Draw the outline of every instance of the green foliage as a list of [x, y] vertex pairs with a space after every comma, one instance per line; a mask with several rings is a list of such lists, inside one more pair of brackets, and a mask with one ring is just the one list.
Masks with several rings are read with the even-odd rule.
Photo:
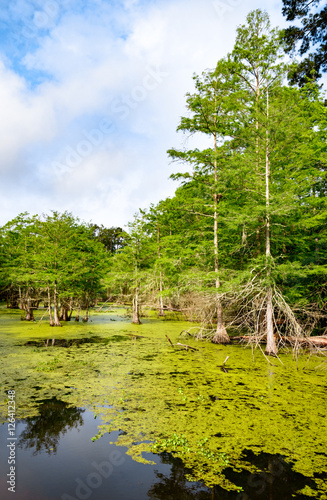
[[29, 217], [28, 214], [22, 214], [5, 225], [1, 230], [1, 281], [4, 291], [7, 291], [8, 302], [26, 311], [26, 319], [33, 319], [33, 311], [37, 308], [40, 301], [55, 301], [54, 307], [72, 311], [73, 308], [86, 307], [93, 303], [101, 289], [101, 280], [105, 271], [108, 267], [108, 255], [102, 243], [94, 239], [92, 229], [68, 213], [60, 214], [55, 212], [51, 215]]
[[187, 211], [194, 217], [188, 228], [183, 227], [183, 237], [192, 236], [187, 243], [194, 253], [202, 246], [200, 265], [193, 259], [190, 269], [207, 271], [207, 281], [198, 274], [197, 286], [194, 281], [192, 287], [194, 291], [208, 292], [214, 283], [214, 275], [209, 272], [212, 268], [214, 231], [210, 226], [213, 217], [219, 219], [217, 228], [220, 292], [222, 298], [229, 294], [233, 301], [236, 294], [248, 297], [245, 288], [256, 282], [254, 302], [258, 288], [279, 287], [281, 292], [294, 307], [309, 305], [324, 312], [326, 300], [326, 149], [326, 110], [323, 97], [315, 83], [308, 83], [300, 90], [283, 84], [289, 68], [283, 61], [283, 33], [271, 28], [267, 13], [257, 10], [247, 15], [247, 24], [238, 27], [235, 46], [231, 54], [219, 61], [215, 70], [203, 73], [201, 77], [195, 76], [195, 94], [187, 94], [188, 117], [182, 117], [178, 130], [192, 134], [204, 134], [213, 139], [212, 149], [179, 151], [171, 148], [168, 153], [173, 159], [190, 165], [192, 171], [186, 174], [174, 174], [173, 178], [183, 182], [176, 194], [176, 198], [183, 194], [183, 205], [180, 212]]
[[[241, 324], [240, 311], [254, 311], [252, 323], [246, 325], [252, 332], [263, 309], [258, 309], [264, 291], [275, 289], [298, 314], [298, 319], [306, 331], [324, 332], [326, 327], [327, 255], [326, 157], [327, 129], [325, 99], [315, 81], [307, 81], [302, 89], [284, 85], [290, 66], [284, 60], [284, 32], [271, 27], [268, 14], [258, 9], [249, 13], [244, 24], [237, 28], [235, 45], [230, 54], [218, 61], [215, 68], [193, 76], [194, 89], [186, 95], [187, 112], [178, 125], [178, 131], [205, 139], [208, 144], [205, 148], [181, 149], [172, 148], [167, 151], [172, 160], [186, 164], [189, 170], [171, 175], [180, 183], [174, 196], [140, 211], [126, 230], [86, 224], [68, 213], [54, 213], [42, 217], [22, 214], [2, 227], [0, 235], [0, 285], [10, 307], [20, 307], [29, 320], [40, 303], [50, 302], [54, 312], [64, 320], [76, 309], [88, 309], [100, 296], [132, 304], [136, 316], [141, 305], [147, 304], [158, 310], [160, 315], [169, 310], [183, 310], [188, 318], [204, 320], [211, 328], [218, 320], [217, 299], [225, 307], [227, 324]], [[289, 4], [294, 15], [299, 15], [298, 6]], [[248, 303], [239, 301], [243, 295]]]
[[[262, 290], [276, 289], [294, 309], [301, 310], [298, 319], [308, 333], [315, 323], [309, 319], [314, 309], [322, 319], [326, 306], [326, 139], [326, 109], [323, 96], [315, 83], [309, 82], [301, 89], [284, 85], [289, 68], [283, 57], [284, 42], [282, 31], [271, 28], [267, 13], [256, 9], [247, 16], [246, 23], [238, 28], [234, 50], [218, 62], [215, 68], [194, 76], [194, 91], [186, 95], [187, 115], [181, 118], [177, 130], [195, 137], [206, 136], [211, 142], [211, 147], [179, 150], [172, 148], [167, 151], [172, 160], [189, 166], [188, 172], [175, 173], [171, 176], [180, 183], [173, 197], [162, 201], [146, 210], [141, 210], [123, 237], [125, 247], [117, 251], [106, 283], [113, 297], [129, 301], [137, 296], [140, 301], [157, 308], [185, 308], [191, 318], [206, 318], [207, 324], [217, 321], [212, 306], [219, 282], [219, 296], [227, 309], [226, 316], [232, 324], [242, 308], [249, 309], [237, 299], [242, 296], [249, 300], [248, 288], [253, 284], [252, 309], [255, 313], [251, 324], [246, 324], [253, 331], [259, 312], [257, 303]], [[324, 332], [325, 320], [316, 322], [316, 331]]]
[[287, 52], [293, 53], [295, 49], [298, 49], [298, 53], [302, 56], [307, 53], [310, 49], [315, 49], [291, 69], [289, 77], [292, 83], [298, 84], [301, 86], [305, 85], [309, 79], [317, 79], [321, 77], [321, 72], [326, 72], [326, 13], [327, 9], [324, 5], [319, 12], [316, 7], [320, 2], [320, 0], [308, 2], [305, 0], [283, 0], [283, 7], [282, 12], [288, 21], [301, 20], [302, 27], [292, 25], [287, 28], [284, 35], [286, 48]]

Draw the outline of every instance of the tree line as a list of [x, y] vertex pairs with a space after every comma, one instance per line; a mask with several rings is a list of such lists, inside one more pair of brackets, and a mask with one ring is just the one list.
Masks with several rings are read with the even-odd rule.
[[27, 213], [21, 214], [1, 228], [0, 262], [1, 266], [0, 279], [2, 294], [6, 299], [8, 308], [19, 308], [26, 314], [21, 318], [29, 321], [34, 320], [34, 312], [41, 302], [47, 308], [50, 326], [60, 326], [62, 321], [69, 321], [74, 310], [76, 310], [75, 320], [79, 320], [79, 310], [85, 310], [84, 322], [88, 320], [88, 309], [92, 306], [103, 291], [101, 281], [108, 268], [108, 255], [118, 250], [123, 244], [121, 228], [105, 228], [101, 226], [86, 224], [68, 213], [53, 212], [51, 215], [31, 216]]
[[185, 309], [203, 324], [199, 336], [209, 336], [215, 342], [230, 342], [226, 326], [250, 332], [258, 339], [266, 338], [266, 353], [276, 355], [282, 338], [288, 335], [296, 339], [311, 332], [324, 332], [326, 327], [326, 138], [326, 111], [325, 100], [315, 79], [309, 79], [301, 86], [285, 83], [295, 63], [285, 63], [285, 40], [283, 31], [271, 28], [268, 14], [257, 9], [248, 15], [246, 23], [238, 28], [234, 50], [218, 62], [215, 68], [194, 76], [194, 91], [188, 94], [186, 100], [187, 115], [181, 118], [177, 131], [207, 138], [209, 146], [204, 149], [168, 149], [171, 160], [183, 163], [187, 169], [172, 176], [181, 183], [174, 197], [139, 213], [130, 227], [128, 245], [113, 257], [111, 284], [122, 295], [129, 293], [134, 305], [134, 321], [138, 322], [138, 308], [140, 301], [147, 302], [155, 297], [161, 315], [164, 307]]
[[106, 228], [84, 224], [68, 213], [41, 217], [24, 214], [4, 226], [1, 231], [1, 283], [11, 302], [18, 301], [30, 320], [36, 303], [43, 299], [49, 306], [50, 324], [59, 325], [74, 309], [87, 308], [100, 296], [132, 305], [134, 323], [140, 323], [142, 305], [155, 307], [161, 317], [169, 311], [180, 311], [186, 318], [201, 323], [196, 335], [201, 338], [210, 338], [213, 342], [228, 343], [234, 330], [249, 334], [254, 341], [266, 340], [266, 353], [275, 355], [286, 337], [297, 339], [311, 333], [326, 332], [327, 246], [326, 221], [327, 217], [326, 196], [326, 103], [316, 78], [303, 77], [300, 85], [287, 79], [298, 66], [285, 60], [285, 32], [272, 28], [266, 11], [254, 10], [237, 30], [234, 50], [216, 63], [216, 67], [194, 76], [194, 90], [186, 95], [186, 115], [181, 118], [177, 130], [185, 134], [206, 137], [208, 146], [202, 149], [168, 149], [170, 160], [183, 165], [182, 171], [171, 175], [179, 184], [174, 196], [137, 213], [125, 233], [119, 228]]

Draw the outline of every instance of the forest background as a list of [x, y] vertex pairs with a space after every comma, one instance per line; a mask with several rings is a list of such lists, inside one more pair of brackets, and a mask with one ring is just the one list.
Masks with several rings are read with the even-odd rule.
[[234, 49], [216, 64], [215, 68], [194, 76], [194, 90], [186, 96], [187, 114], [181, 119], [177, 129], [186, 134], [206, 137], [209, 147], [178, 150], [171, 147], [167, 152], [173, 161], [185, 163], [189, 171], [172, 175], [179, 183], [174, 196], [138, 212], [126, 231], [85, 223], [67, 212], [41, 216], [21, 214], [1, 228], [1, 292], [9, 307], [21, 307], [25, 320], [34, 320], [34, 312], [41, 303], [45, 305], [51, 326], [58, 326], [83, 310], [83, 321], [87, 320], [88, 309], [101, 300], [129, 303], [133, 306], [133, 323], [140, 323], [141, 306], [156, 307], [160, 316], [172, 312], [181, 312], [183, 316], [200, 324], [196, 331], [197, 338], [208, 338], [215, 342], [228, 343], [234, 334], [248, 335], [255, 342], [265, 340], [267, 354], [276, 355], [280, 346], [288, 340], [295, 343], [309, 335], [323, 335], [326, 331], [326, 117], [325, 99], [318, 81], [323, 64], [312, 56], [306, 64], [292, 62], [285, 54], [300, 38], [271, 27], [267, 13], [256, 9], [247, 16], [246, 23], [238, 28]]

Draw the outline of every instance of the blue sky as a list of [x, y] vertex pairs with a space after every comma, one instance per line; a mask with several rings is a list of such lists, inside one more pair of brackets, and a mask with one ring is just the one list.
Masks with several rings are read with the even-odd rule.
[[246, 13], [255, 8], [266, 8], [274, 25], [285, 26], [281, 11], [281, 1], [267, 0], [264, 5], [258, 0], [118, 0], [2, 0], [0, 12], [0, 93], [1, 111], [0, 134], [0, 225], [26, 210], [31, 214], [67, 210], [85, 220], [108, 226], [125, 225], [137, 210], [172, 195], [177, 185], [168, 177], [180, 167], [170, 163], [165, 150], [171, 147], [183, 147], [188, 138], [175, 132], [180, 118], [185, 112], [185, 94], [193, 88], [192, 75], [213, 67], [218, 59], [225, 56], [233, 47], [236, 27], [245, 21]]

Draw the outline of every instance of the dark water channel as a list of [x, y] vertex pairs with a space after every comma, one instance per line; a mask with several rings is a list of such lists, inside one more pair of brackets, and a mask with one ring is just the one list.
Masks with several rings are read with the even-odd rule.
[[[157, 466], [139, 464], [126, 454], [126, 448], [121, 448], [109, 443], [116, 440], [118, 432], [103, 435], [101, 439], [92, 442], [91, 438], [96, 434], [99, 421], [91, 412], [84, 409], [70, 407], [64, 402], [53, 399], [43, 402], [40, 406], [40, 415], [34, 418], [29, 418], [19, 422], [16, 429], [17, 443], [17, 464], [16, 493], [8, 492], [6, 481], [3, 472], [9, 469], [7, 462], [8, 454], [5, 446], [1, 446], [0, 453], [1, 472], [0, 499], [14, 498], [18, 500], [70, 500], [74, 499], [121, 500], [141, 500], [149, 498], [164, 499], [212, 499], [212, 490], [199, 483], [190, 483], [184, 478], [185, 471], [181, 461], [166, 453], [158, 455], [147, 454], [147, 458], [156, 460]], [[7, 424], [0, 426], [0, 443], [6, 443], [8, 434]]]
[[[146, 458], [156, 461], [158, 465], [139, 464], [126, 454], [126, 448], [110, 444], [117, 439], [119, 431], [106, 434], [94, 442], [90, 439], [96, 434], [99, 419], [85, 409], [71, 407], [56, 398], [41, 403], [38, 416], [19, 421], [16, 428], [17, 472], [15, 493], [9, 492], [4, 473], [8, 468], [7, 460], [8, 452], [5, 446], [1, 446], [0, 453], [1, 473], [0, 490], [0, 498], [4, 500], [14, 498], [18, 500], [84, 500], [88, 499], [101, 500], [140, 500], [151, 499], [170, 500], [254, 499], [259, 498], [273, 500], [293, 498], [310, 499], [305, 495], [294, 495], [295, 491], [309, 484], [314, 487], [314, 482], [292, 470], [292, 465], [286, 462], [282, 456], [265, 454], [254, 455], [250, 450], [244, 450], [246, 460], [263, 470], [252, 475], [244, 471], [235, 472], [232, 468], [225, 470], [226, 476], [236, 484], [243, 487], [243, 492], [228, 492], [217, 486], [210, 489], [200, 482], [188, 482], [185, 477], [186, 471], [181, 460], [168, 453], [154, 454], [147, 453]], [[8, 435], [7, 423], [0, 427], [0, 443], [6, 443]], [[270, 474], [263, 472], [268, 469]]]

